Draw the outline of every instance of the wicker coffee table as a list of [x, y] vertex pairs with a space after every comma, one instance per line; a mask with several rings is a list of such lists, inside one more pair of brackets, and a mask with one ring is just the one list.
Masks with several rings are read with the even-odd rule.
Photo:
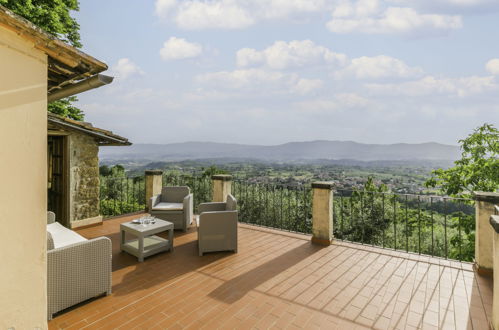
[[[128, 222], [120, 224], [121, 240], [121, 251], [124, 251], [137, 257], [139, 262], [143, 262], [144, 258], [165, 251], [173, 251], [173, 233], [174, 227], [173, 223], [164, 220], [156, 219], [156, 223], [144, 225]], [[168, 231], [168, 239], [165, 239], [155, 235], [153, 235], [164, 231]], [[136, 239], [126, 241], [125, 238], [126, 232], [137, 237]]]

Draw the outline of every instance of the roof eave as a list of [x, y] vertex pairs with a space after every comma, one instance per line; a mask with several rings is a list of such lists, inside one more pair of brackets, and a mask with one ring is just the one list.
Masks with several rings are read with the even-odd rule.
[[99, 146], [129, 146], [133, 144], [125, 138], [108, 131], [97, 128], [84, 123], [72, 120], [52, 113], [48, 113], [48, 122], [58, 127], [66, 128], [66, 129], [78, 131], [87, 135], [91, 136], [96, 139]]

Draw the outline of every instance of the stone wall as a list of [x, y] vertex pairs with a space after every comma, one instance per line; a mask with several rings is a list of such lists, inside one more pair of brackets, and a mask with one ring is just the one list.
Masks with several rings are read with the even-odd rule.
[[70, 190], [69, 215], [72, 228], [100, 221], [99, 216], [100, 211], [99, 206], [99, 163], [98, 154], [99, 148], [95, 140], [91, 137], [87, 135], [75, 132], [71, 132], [69, 137], [70, 163], [69, 173], [70, 179]]

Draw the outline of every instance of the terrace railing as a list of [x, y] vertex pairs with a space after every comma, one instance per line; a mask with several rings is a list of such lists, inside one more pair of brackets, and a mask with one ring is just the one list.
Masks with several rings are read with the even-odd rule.
[[334, 233], [335, 239], [343, 240], [409, 252], [464, 261], [473, 261], [475, 246], [474, 242], [475, 234], [475, 211], [473, 200], [447, 197], [363, 191], [337, 190], [334, 195]]
[[238, 208], [240, 212], [239, 218], [240, 222], [294, 232], [310, 234], [312, 231], [312, 195], [310, 186], [292, 186], [265, 184], [248, 183], [247, 181], [235, 180], [232, 187], [232, 193], [238, 201]]
[[100, 176], [100, 213], [105, 217], [110, 217], [144, 210], [145, 204], [145, 183], [144, 176], [132, 177], [104, 177]]
[[[421, 254], [464, 261], [473, 261], [475, 245], [475, 210], [472, 200], [448, 197], [365, 191], [338, 190], [333, 193], [333, 227], [335, 239], [348, 241]], [[310, 185], [289, 186], [285, 185], [253, 183], [237, 179], [232, 182], [232, 193], [238, 201], [239, 217], [241, 222], [277, 229], [308, 234], [312, 234], [312, 189]], [[111, 178], [101, 177], [101, 214], [107, 217], [143, 210], [145, 206], [145, 183], [144, 176], [130, 178]], [[162, 180], [164, 185], [188, 185], [194, 196], [195, 213], [200, 203], [212, 201], [212, 178], [196, 173], [164, 173]]]

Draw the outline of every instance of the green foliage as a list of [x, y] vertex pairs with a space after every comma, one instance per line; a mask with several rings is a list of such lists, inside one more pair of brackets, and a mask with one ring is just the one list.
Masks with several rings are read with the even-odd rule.
[[335, 205], [337, 212], [341, 212], [343, 217], [347, 214], [356, 220], [350, 222], [347, 226], [343, 227], [343, 222], [341, 228], [335, 232], [338, 238], [369, 244], [381, 244], [382, 234], [388, 227], [390, 223], [390, 219], [385, 217], [384, 210], [385, 201], [382, 194], [388, 190], [385, 184], [376, 185], [372, 177], [369, 176], [362, 190], [354, 190], [349, 197], [346, 205], [343, 205], [344, 200], [337, 200], [341, 205]]
[[258, 184], [252, 184], [245, 181], [234, 181], [232, 191], [238, 202], [239, 216], [239, 221], [266, 227], [277, 228], [288, 231], [298, 232], [310, 234], [312, 231], [312, 195], [310, 187], [290, 187], [278, 185]]
[[82, 111], [78, 108], [72, 105], [72, 102], [78, 101], [75, 95], [70, 97], [54, 101], [48, 104], [48, 111], [59, 115], [65, 117], [75, 120], [80, 121], [84, 120], [84, 115]]
[[490, 192], [499, 191], [499, 131], [493, 125], [485, 124], [479, 127], [465, 139], [460, 141], [462, 152], [462, 156], [460, 160], [455, 161], [455, 166], [448, 169], [438, 169], [432, 172], [432, 177], [426, 181], [426, 187], [435, 187], [439, 186], [441, 191], [447, 195], [454, 196], [462, 194], [468, 196], [474, 191], [486, 191]]
[[336, 238], [356, 242], [418, 253], [467, 261], [472, 261], [474, 256], [475, 228], [474, 208], [465, 200], [416, 195], [407, 195], [387, 193], [383, 187], [375, 185], [372, 180], [368, 180], [362, 190], [348, 191], [337, 191], [333, 205], [334, 211], [334, 234]]
[[105, 199], [100, 201], [100, 206], [101, 214], [107, 216], [114, 216], [119, 215], [136, 212], [145, 209], [145, 204], [134, 201], [124, 201], [112, 199]]
[[75, 47], [82, 47], [80, 40], [79, 25], [75, 19], [71, 15], [71, 11], [79, 11], [79, 4], [78, 0], [0, 0], [0, 4], [17, 14], [25, 18], [44, 30], [62, 40], [69, 43]]
[[202, 177], [206, 177], [211, 178], [212, 175], [221, 174], [227, 174], [229, 173], [225, 170], [221, 169], [214, 165], [213, 165], [209, 167], [205, 169], [206, 168], [202, 168], [203, 171], [202, 176]]
[[106, 177], [112, 174], [111, 168], [106, 165], [103, 165], [99, 167], [99, 175], [105, 177]]
[[450, 215], [450, 225], [453, 230], [450, 240], [451, 247], [449, 253], [451, 259], [462, 259], [468, 261], [472, 261], [474, 257], [475, 247], [475, 217], [472, 215], [468, 215], [461, 212], [456, 212]]

